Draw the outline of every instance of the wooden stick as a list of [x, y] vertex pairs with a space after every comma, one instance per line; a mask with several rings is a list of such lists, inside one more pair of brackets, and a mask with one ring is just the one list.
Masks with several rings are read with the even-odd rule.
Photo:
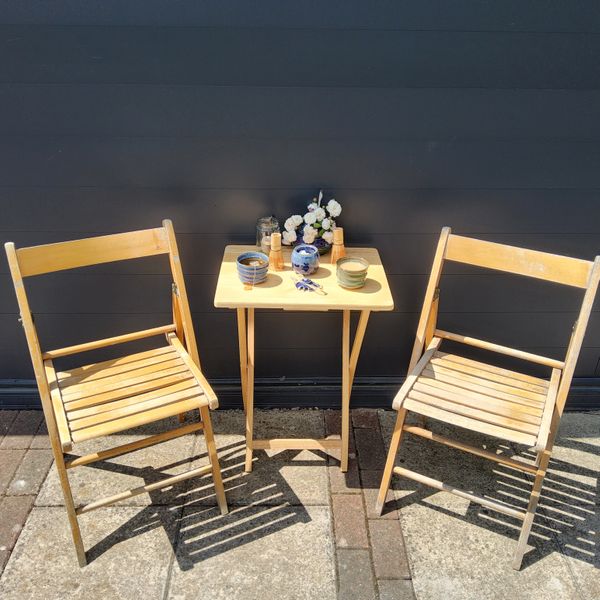
[[439, 490], [448, 492], [491, 509], [521, 520], [525, 520], [525, 512], [517, 510], [505, 505], [476, 495], [462, 490], [450, 485], [402, 467], [394, 467], [394, 473], [401, 476], [405, 477]]
[[134, 497], [140, 494], [165, 488], [190, 478], [203, 475], [211, 472], [212, 468], [210, 464], [170, 477], [166, 478], [154, 483], [141, 486], [89, 503], [77, 509], [76, 512], [79, 515], [113, 504], [119, 501]]
[[256, 440], [253, 441], [253, 447], [257, 449], [318, 449], [323, 450], [340, 448], [342, 443], [340, 437], [335, 438], [314, 439], [310, 438], [280, 438]]
[[370, 310], [363, 310], [360, 314], [359, 320], [355, 334], [350, 357], [350, 392], [352, 387], [356, 370], [357, 364], [365, 334], [370, 314]]
[[247, 404], [246, 400], [247, 390], [247, 371], [248, 367], [247, 350], [246, 308], [238, 308], [237, 311], [238, 339], [241, 382], [241, 389], [244, 412], [247, 413]]
[[331, 252], [331, 264], [336, 264], [338, 260], [346, 255], [346, 250], [344, 245], [344, 241], [343, 228], [337, 227], [333, 231], [333, 246]]
[[350, 310], [343, 310], [342, 338], [342, 404], [341, 437], [342, 442], [341, 453], [341, 463], [340, 467], [342, 472], [346, 472], [348, 468], [349, 434], [350, 422], [350, 382], [351, 378], [350, 365]]
[[214, 437], [210, 415], [208, 407], [200, 407], [200, 413], [203, 425], [209, 459], [213, 477], [217, 501], [222, 515], [228, 514], [228, 508], [222, 478]]
[[248, 308], [247, 331], [247, 351], [248, 361], [247, 365], [246, 396], [246, 443], [245, 472], [252, 472], [253, 448], [253, 423], [254, 401], [254, 376], [255, 354], [255, 315], [254, 308]]
[[176, 329], [176, 324], [171, 324], [153, 328], [102, 339], [94, 341], [66, 347], [45, 352], [41, 357], [45, 360], [49, 360], [81, 352], [95, 350], [103, 347], [125, 343], [136, 340], [174, 332]]
[[514, 357], [524, 360], [544, 365], [553, 368], [562, 369], [566, 366], [564, 362], [543, 356], [511, 348], [471, 337], [453, 333], [447, 331], [436, 329], [435, 335], [444, 339], [450, 340]]
[[281, 233], [277, 232], [271, 233], [271, 247], [269, 255], [269, 267], [274, 271], [282, 271], [284, 268], [284, 261], [282, 252], [281, 247]]
[[177, 429], [155, 435], [133, 442], [105, 450], [78, 457], [67, 462], [65, 466], [68, 469], [93, 463], [99, 461], [122, 455], [146, 447], [185, 435], [203, 428], [203, 423], [193, 423]]
[[467, 452], [519, 470], [533, 474], [537, 472], [535, 465], [531, 465], [518, 460], [513, 459], [456, 441], [428, 430], [421, 427], [410, 425], [404, 425], [402, 429], [406, 432]]

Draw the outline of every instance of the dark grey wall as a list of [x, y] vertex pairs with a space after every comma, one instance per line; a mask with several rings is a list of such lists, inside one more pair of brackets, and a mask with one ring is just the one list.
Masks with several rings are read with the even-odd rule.
[[[0, 6], [0, 238], [26, 245], [154, 226], [164, 217], [172, 218], [179, 236], [204, 366], [210, 379], [237, 377], [236, 332], [233, 314], [213, 309], [212, 300], [221, 252], [225, 243], [251, 241], [255, 218], [272, 212], [282, 219], [301, 210], [319, 186], [328, 189], [344, 206], [342, 221], [350, 244], [376, 244], [388, 271], [397, 309], [393, 313], [373, 315], [359, 368], [360, 376], [394, 378], [403, 375], [437, 235], [442, 225], [451, 225], [456, 232], [590, 259], [600, 251], [600, 5], [594, 0], [567, 3], [416, 0], [412, 2], [301, 1], [178, 1], [47, 2], [14, 0]], [[164, 263], [151, 259], [130, 264], [114, 264], [30, 281], [37, 322], [46, 347], [75, 342], [165, 322], [169, 315], [169, 284]], [[455, 268], [444, 278], [441, 325], [552, 356], [562, 356], [580, 295], [550, 285]], [[258, 376], [269, 377], [336, 376], [339, 368], [339, 314], [298, 315], [269, 312], [258, 316]], [[5, 261], [0, 261], [0, 379], [32, 377]], [[577, 372], [578, 377], [598, 376], [600, 320], [594, 313]]]

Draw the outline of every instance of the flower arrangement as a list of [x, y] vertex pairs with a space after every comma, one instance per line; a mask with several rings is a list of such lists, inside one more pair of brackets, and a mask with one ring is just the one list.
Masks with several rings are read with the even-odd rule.
[[282, 235], [282, 243], [287, 246], [298, 243], [313, 244], [323, 253], [328, 251], [333, 241], [333, 230], [336, 225], [335, 219], [342, 213], [342, 207], [333, 197], [325, 204], [323, 200], [323, 192], [322, 189], [307, 207], [306, 215], [292, 215], [284, 222], [284, 231]]

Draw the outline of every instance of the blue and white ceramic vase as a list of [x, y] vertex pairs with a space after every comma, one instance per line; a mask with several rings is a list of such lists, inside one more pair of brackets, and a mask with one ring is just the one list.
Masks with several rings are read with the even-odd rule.
[[316, 246], [307, 244], [301, 244], [294, 247], [291, 256], [292, 269], [297, 273], [304, 276], [314, 273], [319, 267], [319, 251]]

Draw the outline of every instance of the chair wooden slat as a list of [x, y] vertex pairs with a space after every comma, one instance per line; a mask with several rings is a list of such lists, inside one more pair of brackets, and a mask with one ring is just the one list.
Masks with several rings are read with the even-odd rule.
[[93, 393], [93, 389], [89, 395], [76, 399], [63, 398], [65, 406], [68, 410], [74, 410], [94, 406], [128, 397], [132, 395], [143, 393], [150, 391], [189, 379], [193, 377], [185, 366], [179, 366], [173, 368], [142, 376], [122, 382], [115, 382], [115, 386], [104, 388], [106, 391], [99, 393]]
[[[208, 405], [208, 401], [194, 380], [187, 381], [141, 395], [124, 399], [111, 403], [101, 405], [92, 409], [83, 409], [67, 413], [71, 433], [110, 421], [120, 421], [125, 417], [146, 412], [151, 409], [178, 403], [184, 400], [197, 399], [198, 405]], [[180, 414], [179, 410], [176, 414]]]
[[496, 243], [450, 234], [446, 246], [445, 259], [477, 266], [545, 280], [566, 285], [582, 288], [587, 288], [593, 263], [589, 261]]
[[515, 371], [467, 358], [457, 355], [441, 351], [437, 351], [436, 356], [445, 359], [445, 360], [479, 368], [490, 372], [531, 383], [546, 389], [549, 387], [549, 383], [544, 379]]
[[167, 254], [169, 250], [165, 229], [159, 228], [115, 234], [17, 249], [17, 256], [22, 277], [32, 276], [85, 266], [162, 254]]
[[171, 404], [154, 409], [139, 413], [116, 420], [94, 426], [78, 431], [72, 432], [72, 438], [75, 443], [108, 435], [143, 425], [198, 409], [200, 404], [197, 398], [193, 398], [184, 401]]

